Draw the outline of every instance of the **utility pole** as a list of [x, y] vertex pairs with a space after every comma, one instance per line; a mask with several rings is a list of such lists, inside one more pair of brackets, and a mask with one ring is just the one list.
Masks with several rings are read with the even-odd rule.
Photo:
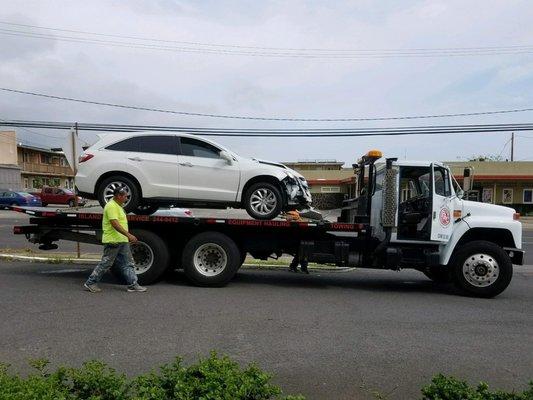
[[[78, 124], [79, 123], [75, 122], [74, 129], [71, 129], [71, 133], [72, 137], [71, 136], [72, 148], [72, 167], [74, 175], [73, 180], [74, 190], [75, 192], [76, 185], [77, 163], [77, 153], [76, 146], [78, 134]], [[74, 199], [74, 203], [77, 208], [78, 204], [77, 194]]]
[[511, 162], [514, 161], [514, 132], [512, 132], [511, 143]]
[[[74, 204], [77, 209], [78, 206], [78, 196], [76, 192], [76, 185], [77, 163], [77, 159], [78, 157], [76, 147], [78, 136], [78, 124], [79, 123], [75, 122], [74, 129], [71, 130], [72, 152], [73, 156], [72, 157], [72, 167], [74, 174], [73, 180], [74, 192]], [[81, 251], [80, 250], [80, 243], [81, 242], [77, 241], [77, 257], [79, 260]]]

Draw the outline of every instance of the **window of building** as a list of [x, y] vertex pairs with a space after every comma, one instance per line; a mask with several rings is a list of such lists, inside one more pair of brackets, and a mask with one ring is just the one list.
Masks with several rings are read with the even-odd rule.
[[529, 188], [523, 190], [523, 203], [528, 204], [529, 204], [533, 203], [533, 189]]
[[403, 188], [401, 192], [401, 202], [404, 202], [412, 197], [412, 190], [409, 188]]
[[198, 140], [185, 137], [181, 137], [181, 154], [185, 156], [201, 157], [206, 158], [220, 158], [220, 149], [208, 143]]
[[40, 154], [40, 160], [41, 164], [51, 164], [52, 162], [50, 155], [46, 154]]
[[502, 194], [502, 203], [506, 204], [510, 204], [513, 203], [513, 189], [511, 188], [504, 188]]
[[324, 193], [339, 193], [341, 192], [340, 187], [336, 186], [325, 186], [321, 187], [321, 192]]
[[30, 154], [27, 152], [23, 152], [23, 162], [27, 163], [31, 162], [30, 159]]
[[474, 201], [479, 202], [479, 190], [471, 190], [467, 192], [466, 199], [470, 201]]
[[482, 195], [482, 202], [487, 203], [493, 203], [493, 189], [491, 188], [483, 188]]

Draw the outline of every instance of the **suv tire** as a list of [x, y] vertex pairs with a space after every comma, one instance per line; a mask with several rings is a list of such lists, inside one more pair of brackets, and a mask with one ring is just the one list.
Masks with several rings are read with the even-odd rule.
[[260, 182], [252, 185], [248, 188], [244, 197], [244, 206], [248, 214], [255, 219], [264, 220], [269, 220], [278, 216], [283, 207], [283, 198], [278, 187], [268, 182]]
[[129, 194], [129, 200], [124, 205], [124, 211], [127, 213], [134, 211], [138, 206], [141, 200], [140, 190], [135, 182], [125, 176], [115, 175], [105, 179], [99, 184], [96, 195], [101, 206], [104, 207], [112, 197], [112, 190], [116, 187], [125, 187]]

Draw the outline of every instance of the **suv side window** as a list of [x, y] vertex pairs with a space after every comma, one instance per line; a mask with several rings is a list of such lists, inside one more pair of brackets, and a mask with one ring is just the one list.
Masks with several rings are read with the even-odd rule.
[[181, 154], [185, 156], [201, 157], [208, 158], [220, 158], [220, 150], [214, 146], [208, 143], [198, 140], [186, 137], [181, 137]]
[[129, 138], [116, 143], [110, 145], [106, 147], [107, 150], [122, 151], [138, 152], [141, 151], [141, 143], [142, 137], [132, 137], [134, 138]]
[[129, 138], [111, 145], [107, 147], [108, 150], [134, 152], [177, 155], [177, 138], [174, 136], [163, 135], [159, 136], [148, 135], [150, 136], [141, 136]]
[[168, 154], [173, 155], [177, 155], [177, 136], [151, 136], [147, 136], [141, 137], [141, 152], [145, 153]]

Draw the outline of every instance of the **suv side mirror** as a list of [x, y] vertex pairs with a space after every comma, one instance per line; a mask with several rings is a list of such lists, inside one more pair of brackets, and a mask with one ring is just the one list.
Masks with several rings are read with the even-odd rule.
[[234, 159], [233, 158], [229, 152], [222, 150], [219, 154], [222, 159], [226, 160], [229, 165], [233, 164]]
[[467, 193], [471, 190], [472, 190], [473, 184], [473, 169], [470, 167], [468, 167], [464, 169], [463, 176], [463, 190], [466, 194]]

